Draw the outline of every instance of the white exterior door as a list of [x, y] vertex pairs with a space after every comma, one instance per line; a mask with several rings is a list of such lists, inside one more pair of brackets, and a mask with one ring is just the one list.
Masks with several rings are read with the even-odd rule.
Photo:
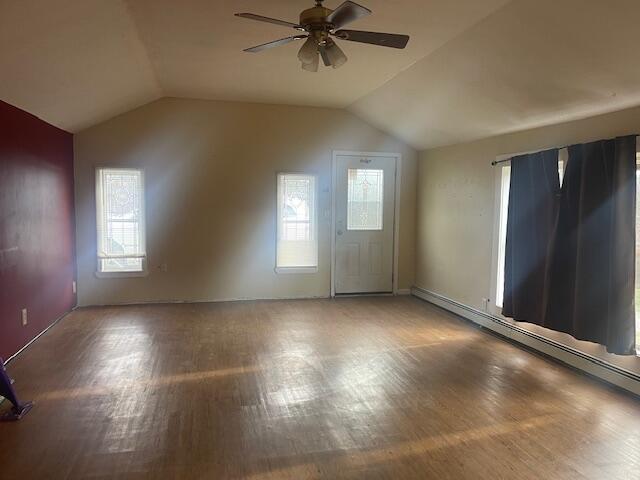
[[335, 294], [393, 292], [394, 229], [396, 166], [396, 157], [340, 155], [336, 157], [336, 175], [335, 196], [336, 201], [335, 226]]

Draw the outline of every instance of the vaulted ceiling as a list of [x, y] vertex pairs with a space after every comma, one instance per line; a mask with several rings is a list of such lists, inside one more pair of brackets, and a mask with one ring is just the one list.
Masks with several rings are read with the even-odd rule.
[[[298, 12], [313, 5], [309, 0], [33, 0], [0, 0], [0, 98], [73, 133], [163, 96], [346, 108], [365, 120], [419, 148], [429, 148], [582, 117], [640, 104], [640, 63], [635, 60], [640, 31], [636, 26], [640, 2], [633, 0], [360, 0], [375, 13], [351, 25], [355, 29], [411, 34], [409, 46], [402, 51], [346, 42], [341, 44], [350, 61], [339, 70], [323, 69], [316, 74], [302, 71], [296, 58], [297, 42], [257, 54], [242, 53], [241, 49], [296, 33], [285, 28], [234, 17], [232, 13], [246, 11], [297, 22]], [[325, 0], [325, 6], [334, 7], [342, 0]]]

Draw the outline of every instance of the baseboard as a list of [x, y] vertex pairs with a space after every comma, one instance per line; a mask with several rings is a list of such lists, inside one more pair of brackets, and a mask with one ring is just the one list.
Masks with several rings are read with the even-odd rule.
[[[302, 300], [321, 299], [332, 298], [327, 295], [310, 296], [304, 295], [302, 296], [268, 297], [238, 297], [211, 299], [181, 300], [155, 300], [132, 302], [115, 302], [102, 304], [98, 303], [83, 304], [78, 308], [97, 307], [120, 306], [129, 306], [150, 305], [155, 304], [159, 305], [172, 304], [188, 304], [232, 302], [251, 301], [292, 300]], [[404, 296], [411, 295], [411, 289], [398, 289], [395, 294], [382, 294], [378, 293], [372, 294], [350, 294], [336, 295], [339, 297], [380, 296]]]
[[640, 396], [640, 375], [569, 347], [539, 335], [507, 322], [500, 318], [461, 303], [436, 293], [414, 286], [411, 290], [412, 295], [424, 300], [496, 333], [501, 336], [541, 353], [560, 362], [632, 393]]
[[331, 298], [327, 295], [311, 296], [306, 295], [304, 296], [270, 297], [237, 297], [210, 299], [178, 300], [155, 300], [131, 302], [116, 302], [100, 304], [101, 303], [93, 303], [80, 305], [78, 308], [100, 307], [119, 306], [163, 305], [184, 304], [218, 303], [231, 302], [264, 301], [287, 300], [303, 300], [322, 299]]
[[[56, 320], [25, 345], [19, 350], [4, 361], [4, 365], [6, 365], [24, 351], [38, 339], [42, 336], [54, 326], [70, 313], [75, 310], [78, 306], [73, 306], [70, 311], [57, 318]], [[0, 396], [0, 405], [5, 401], [4, 397]]]
[[15, 353], [6, 359], [4, 361], [4, 366], [8, 364], [37, 340], [46, 333], [64, 318], [70, 313], [74, 311], [78, 306], [73, 306], [70, 310], [54, 320], [53, 322], [37, 335]]

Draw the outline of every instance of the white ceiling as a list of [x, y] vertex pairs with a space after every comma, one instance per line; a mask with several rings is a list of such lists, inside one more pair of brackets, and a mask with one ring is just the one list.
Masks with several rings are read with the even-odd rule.
[[[232, 13], [246, 11], [297, 22], [297, 14], [314, 3], [310, 0], [59, 0], [0, 0], [0, 98], [73, 133], [163, 96], [184, 97], [347, 108], [360, 117], [419, 148], [429, 148], [582, 117], [640, 104], [640, 62], [634, 61], [640, 34], [636, 24], [640, 14], [640, 1], [629, 0], [359, 0], [375, 14], [350, 26], [355, 29], [411, 34], [410, 44], [402, 51], [346, 42], [340, 43], [350, 60], [341, 70], [323, 69], [317, 74], [302, 71], [296, 59], [297, 43], [255, 54], [242, 53], [241, 49], [295, 33], [292, 29], [235, 18]], [[326, 0], [326, 6], [334, 7], [342, 0]]]

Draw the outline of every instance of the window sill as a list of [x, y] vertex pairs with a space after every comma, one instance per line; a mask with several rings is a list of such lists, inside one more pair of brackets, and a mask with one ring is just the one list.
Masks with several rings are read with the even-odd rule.
[[138, 271], [116, 272], [98, 272], [100, 271], [95, 272], [95, 276], [102, 279], [105, 278], [127, 278], [144, 277], [148, 276], [148, 272], [146, 271]]
[[308, 274], [317, 273], [319, 267], [276, 267], [274, 271], [278, 274]]

